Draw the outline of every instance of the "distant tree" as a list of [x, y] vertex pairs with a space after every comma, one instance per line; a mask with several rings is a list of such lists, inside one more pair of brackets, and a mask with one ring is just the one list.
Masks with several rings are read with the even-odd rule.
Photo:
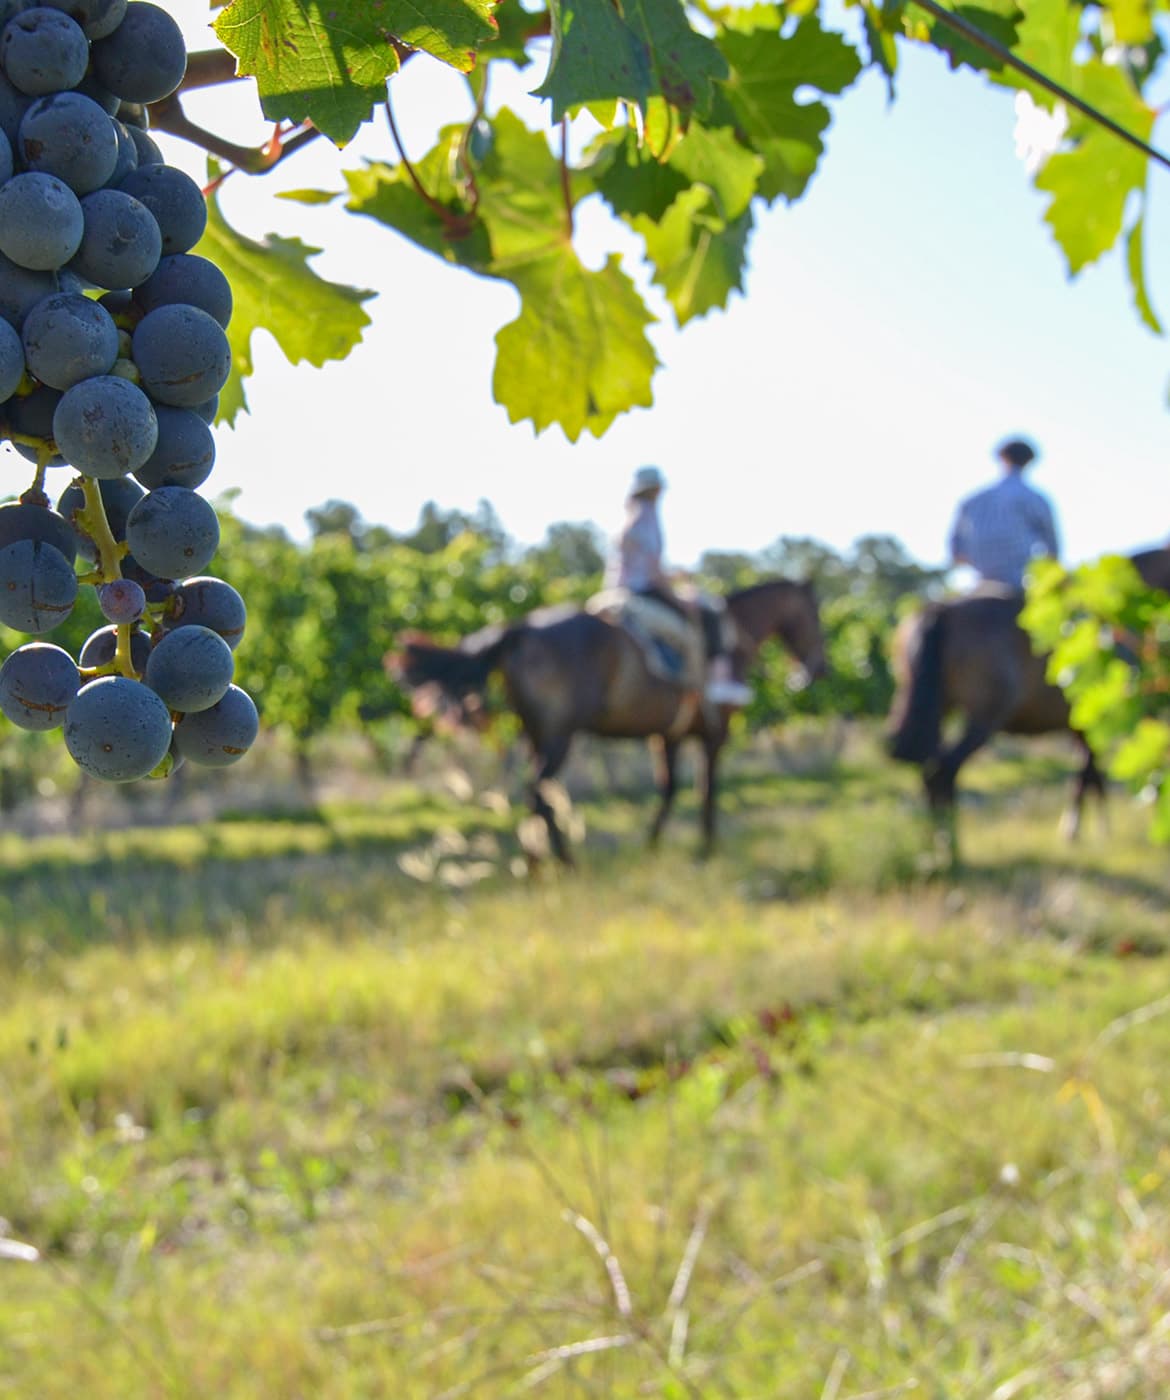
[[605, 561], [604, 538], [600, 530], [590, 522], [560, 522], [549, 527], [542, 543], [526, 552], [526, 558], [535, 566], [553, 577], [570, 577], [581, 578], [595, 576], [603, 572]]

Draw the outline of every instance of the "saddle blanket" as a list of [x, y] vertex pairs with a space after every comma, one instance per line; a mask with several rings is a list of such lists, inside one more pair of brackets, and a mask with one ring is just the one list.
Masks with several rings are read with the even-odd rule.
[[701, 621], [697, 612], [690, 618], [655, 598], [635, 593], [623, 588], [614, 588], [597, 593], [585, 604], [588, 612], [624, 629], [640, 647], [649, 670], [660, 679], [693, 690], [703, 689], [706, 667], [706, 649]]

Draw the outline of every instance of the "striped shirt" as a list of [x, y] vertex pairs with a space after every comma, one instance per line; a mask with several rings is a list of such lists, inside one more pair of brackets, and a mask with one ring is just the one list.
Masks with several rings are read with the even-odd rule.
[[1019, 472], [1009, 472], [1000, 482], [969, 497], [962, 502], [950, 537], [950, 549], [954, 562], [970, 564], [983, 579], [1016, 588], [1023, 587], [1026, 570], [1034, 558], [1044, 555], [1058, 557], [1059, 549], [1053, 512], [1046, 498], [1024, 482]]
[[664, 583], [663, 554], [663, 540], [655, 501], [635, 498], [623, 528], [616, 540], [606, 570], [605, 587], [626, 587], [634, 592], [641, 592]]

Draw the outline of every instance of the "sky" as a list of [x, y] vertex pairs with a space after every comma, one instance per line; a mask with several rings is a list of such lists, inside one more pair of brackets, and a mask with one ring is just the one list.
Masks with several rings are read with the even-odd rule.
[[[649, 331], [660, 360], [653, 407], [624, 416], [600, 441], [512, 424], [490, 395], [495, 332], [519, 310], [515, 291], [449, 267], [381, 226], [332, 206], [309, 208], [276, 198], [279, 189], [342, 188], [340, 168], [394, 156], [384, 121], [371, 124], [341, 153], [321, 140], [262, 179], [233, 176], [222, 189], [224, 213], [243, 233], [296, 235], [324, 252], [312, 264], [321, 275], [376, 291], [363, 343], [341, 364], [290, 367], [266, 334], [254, 337], [256, 372], [246, 385], [252, 413], [218, 432], [218, 464], [206, 491], [236, 490], [240, 515], [305, 536], [304, 511], [332, 497], [352, 501], [368, 520], [407, 530], [426, 501], [468, 510], [487, 497], [515, 538], [534, 543], [555, 520], [593, 520], [609, 533], [619, 524], [628, 480], [639, 463], [656, 463], [669, 479], [662, 512], [670, 561], [685, 567], [707, 549], [760, 549], [782, 535], [812, 535], [841, 550], [863, 533], [894, 533], [922, 561], [941, 562], [956, 501], [997, 474], [991, 450], [1005, 435], [1027, 433], [1042, 449], [1031, 480], [1054, 500], [1070, 560], [1162, 541], [1170, 535], [1167, 466], [1169, 353], [1135, 318], [1120, 258], [1111, 256], [1070, 283], [1014, 144], [1014, 97], [967, 72], [950, 73], [941, 54], [904, 47], [896, 102], [871, 72], [830, 105], [835, 117], [820, 170], [802, 202], [759, 209], [743, 297], [679, 331], [640, 263], [637, 242], [592, 199], [578, 211], [579, 251], [592, 267], [617, 249], [660, 319]], [[422, 155], [442, 122], [461, 119], [469, 107], [462, 79], [421, 57], [395, 79], [395, 109], [409, 154]], [[189, 114], [236, 140], [260, 140], [265, 133], [251, 82], [190, 95]], [[1154, 168], [1147, 240], [1151, 296], [1170, 315], [1169, 172]], [[547, 109], [525, 95], [544, 76], [541, 63], [494, 83], [493, 94], [535, 124]], [[206, 0], [177, 0], [170, 5], [194, 49], [208, 45]], [[202, 153], [166, 139], [167, 159], [201, 175]]]

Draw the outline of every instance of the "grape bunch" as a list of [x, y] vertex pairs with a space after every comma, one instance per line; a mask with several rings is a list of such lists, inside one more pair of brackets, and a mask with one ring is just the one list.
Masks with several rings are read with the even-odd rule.
[[[30, 731], [63, 728], [67, 750], [83, 771], [112, 783], [166, 775], [184, 761], [217, 768], [237, 761], [257, 737], [257, 712], [248, 694], [233, 683], [234, 653], [246, 623], [243, 600], [226, 582], [203, 574], [219, 546], [216, 512], [197, 491], [211, 472], [216, 450], [210, 425], [230, 369], [231, 286], [213, 262], [192, 253], [208, 218], [203, 192], [184, 172], [166, 165], [148, 130], [147, 107], [177, 90], [188, 62], [181, 31], [164, 9], [141, 0], [0, 0], [0, 437], [35, 466], [35, 479], [19, 500], [0, 506], [0, 624], [40, 638], [69, 616], [81, 585], [93, 585], [106, 624], [87, 640], [77, 658], [46, 640], [31, 641], [12, 652], [0, 667], [0, 712]], [[77, 474], [52, 508], [45, 489], [47, 472], [68, 465]]]

